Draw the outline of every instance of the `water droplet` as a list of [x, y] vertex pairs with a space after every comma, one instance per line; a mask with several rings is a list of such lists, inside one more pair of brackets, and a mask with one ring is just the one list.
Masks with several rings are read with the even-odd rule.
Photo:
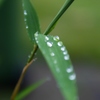
[[58, 41], [60, 39], [59, 36], [55, 36], [52, 38], [56, 41]]
[[47, 42], [47, 45], [50, 47], [54, 46], [53, 45], [53, 43], [51, 42]]
[[34, 35], [37, 37], [38, 36], [38, 32], [37, 31]]
[[67, 55], [65, 56], [64, 57], [65, 60], [69, 60], [69, 55]]
[[40, 42], [36, 40], [36, 43]]
[[55, 71], [60, 72], [60, 69], [58, 68], [55, 69], [57, 70]]
[[57, 64], [57, 62], [58, 61], [54, 60], [54, 64]]
[[28, 26], [26, 24], [26, 29], [28, 29]]
[[62, 48], [61, 46], [61, 50], [64, 51], [66, 51], [64, 50], [66, 49], [64, 45]]
[[27, 57], [30, 58], [30, 55]]
[[26, 17], [25, 19], [24, 17], [24, 21], [27, 21]]
[[62, 46], [64, 44], [60, 41], [56, 44], [58, 44], [58, 46]]
[[63, 54], [65, 55], [69, 52], [66, 51], [64, 51]]
[[37, 55], [37, 53], [33, 54], [36, 55]]
[[55, 54], [53, 52], [49, 55], [54, 56], [55, 56]]
[[34, 58], [34, 61], [38, 60], [36, 59], [38, 58]]
[[31, 56], [33, 53], [33, 51], [31, 51]]
[[73, 74], [69, 76], [70, 81], [71, 80], [75, 80], [76, 76], [77, 75]]
[[49, 39], [46, 35], [45, 38], [46, 40], [50, 40]]
[[25, 9], [24, 11], [24, 15], [27, 15], [27, 11]]
[[68, 68], [65, 70], [69, 73], [73, 71], [73, 68], [71, 67], [69, 68]]

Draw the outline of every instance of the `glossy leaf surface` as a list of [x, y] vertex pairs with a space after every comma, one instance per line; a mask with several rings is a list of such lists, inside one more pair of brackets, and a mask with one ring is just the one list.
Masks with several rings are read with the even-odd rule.
[[35, 34], [35, 38], [36, 42], [39, 47], [39, 48], [46, 60], [50, 68], [50, 69], [54, 76], [58, 84], [58, 86], [60, 89], [65, 99], [66, 100], [78, 100], [77, 94], [76, 83], [76, 75], [75, 75], [73, 67], [71, 63], [69, 55], [65, 47], [61, 41], [60, 40], [58, 36], [52, 37], [54, 36], [46, 36], [42, 34]]
[[36, 12], [31, 3], [30, 0], [23, 0], [22, 5], [23, 3], [24, 16], [24, 20], [26, 24], [26, 28], [28, 32], [30, 38], [33, 43], [34, 43], [34, 35], [36, 32], [40, 33], [40, 28], [38, 18]]

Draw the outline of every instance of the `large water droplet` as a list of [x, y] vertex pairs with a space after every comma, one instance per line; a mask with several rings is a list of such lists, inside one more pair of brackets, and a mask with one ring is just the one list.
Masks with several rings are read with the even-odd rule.
[[60, 40], [57, 44], [58, 46], [62, 46], [63, 44]]
[[76, 79], [76, 75], [74, 74], [73, 74], [69, 76], [70, 81], [71, 80], [75, 80]]
[[27, 11], [25, 9], [24, 11], [24, 15], [27, 15]]
[[71, 67], [69, 68], [67, 68], [66, 71], [67, 72], [69, 73], [73, 71], [73, 68]]
[[45, 38], [46, 40], [50, 40], [49, 39], [46, 35]]
[[52, 51], [50, 55], [52, 56], [56, 56], [55, 55]]
[[65, 60], [69, 60], [69, 55], [67, 55], [65, 56], [64, 57]]
[[56, 41], [58, 41], [60, 39], [59, 36], [55, 36], [52, 38]]
[[66, 49], [65, 46], [61, 47], [62, 52], [63, 51], [67, 50]]
[[51, 42], [47, 42], [47, 45], [50, 47], [54, 46], [53, 45], [53, 43]]

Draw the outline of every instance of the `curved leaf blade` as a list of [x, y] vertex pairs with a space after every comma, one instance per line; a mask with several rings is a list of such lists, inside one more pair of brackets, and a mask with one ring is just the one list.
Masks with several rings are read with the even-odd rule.
[[66, 100], [78, 100], [77, 93], [76, 82], [76, 78], [73, 67], [70, 60], [68, 53], [65, 47], [61, 41], [60, 41], [58, 36], [55, 37], [51, 36], [46, 36], [42, 34], [35, 34], [35, 39], [38, 46], [46, 60], [55, 78], [62, 93], [65, 99]]
[[34, 43], [34, 35], [36, 32], [40, 33], [40, 28], [38, 18], [36, 12], [31, 3], [30, 0], [23, 0], [22, 5], [23, 5], [24, 15], [24, 20], [26, 24], [26, 28], [28, 32], [30, 38], [33, 43]]
[[30, 93], [36, 89], [44, 83], [46, 82], [46, 80], [42, 80], [40, 81], [39, 81], [29, 86], [23, 90], [16, 96], [15, 100], [21, 100], [25, 97]]

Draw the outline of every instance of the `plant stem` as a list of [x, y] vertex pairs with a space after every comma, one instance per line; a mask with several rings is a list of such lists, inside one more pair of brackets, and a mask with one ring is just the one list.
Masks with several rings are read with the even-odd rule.
[[64, 4], [55, 17], [49, 25], [44, 33], [46, 35], [50, 33], [53, 29], [56, 23], [64, 13], [68, 8], [74, 0], [66, 0]]
[[38, 49], [38, 47], [39, 46], [35, 45], [32, 53], [29, 59], [28, 58], [28, 63], [32, 60], [35, 54]]
[[35, 59], [32, 60], [33, 57], [38, 48], [37, 44], [36, 46], [35, 44], [33, 54], [32, 55], [25, 67], [23, 69], [20, 77], [16, 85], [11, 97], [11, 100], [14, 100], [20, 88], [20, 86], [24, 77], [27, 70], [34, 60]]

